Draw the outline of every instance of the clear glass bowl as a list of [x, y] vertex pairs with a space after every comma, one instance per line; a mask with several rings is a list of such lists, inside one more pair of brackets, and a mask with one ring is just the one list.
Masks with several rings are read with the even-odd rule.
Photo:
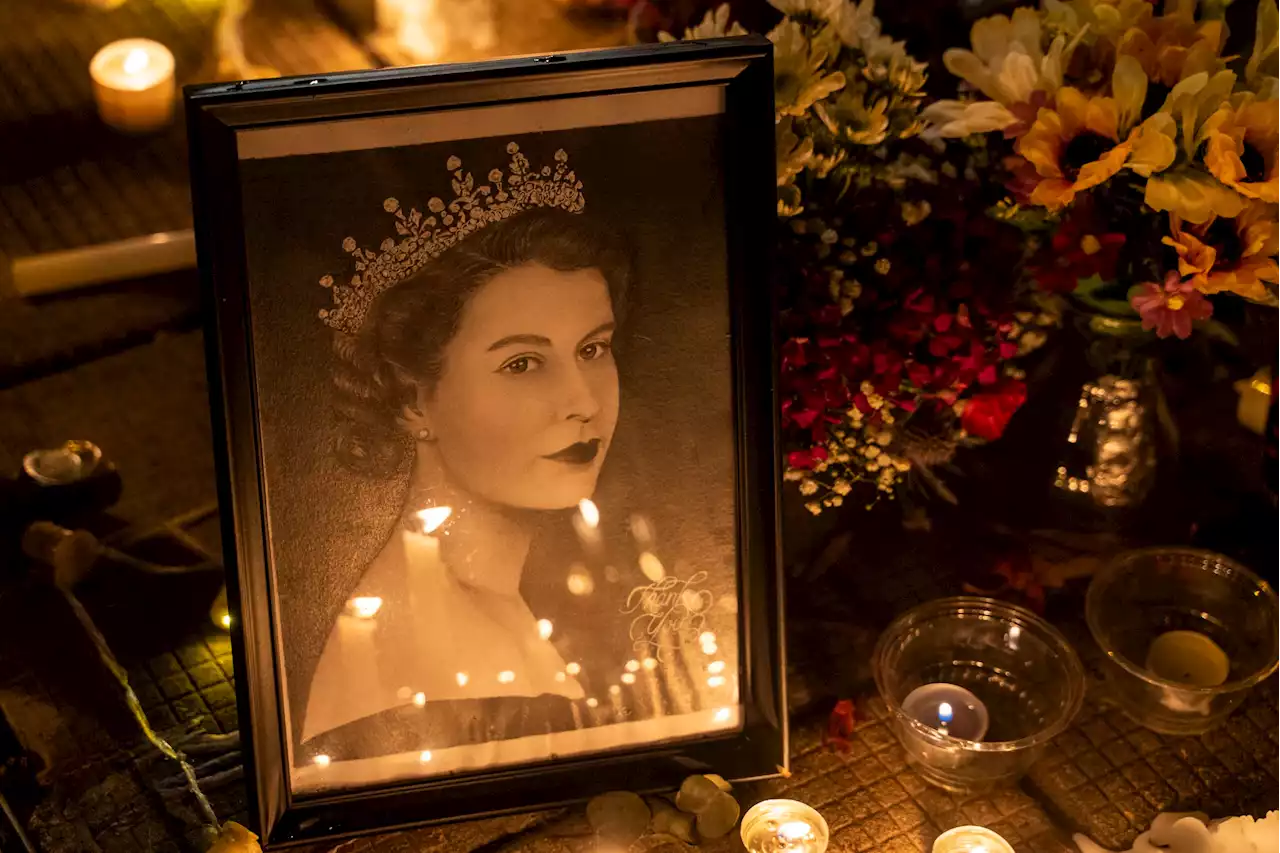
[[[1086, 618], [1093, 637], [1107, 657], [1103, 666], [1112, 698], [1136, 722], [1155, 731], [1175, 735], [1198, 734], [1217, 726], [1243, 699], [1251, 688], [1277, 668], [1277, 596], [1270, 586], [1244, 567], [1216, 553], [1190, 549], [1147, 549], [1121, 554], [1094, 577], [1087, 593]], [[1172, 649], [1174, 670], [1167, 656], [1158, 664], [1154, 644], [1171, 632], [1179, 632], [1184, 641]], [[1188, 678], [1201, 684], [1184, 683]]]
[[[924, 779], [950, 791], [973, 793], [1018, 780], [1037, 759], [1048, 740], [1066, 728], [1079, 709], [1084, 696], [1084, 675], [1079, 659], [1065, 638], [1045, 621], [1024, 608], [983, 597], [956, 597], [931, 601], [900, 616], [878, 639], [872, 668], [879, 693], [888, 706], [896, 732], [910, 762]], [[915, 689], [941, 681], [969, 690], [985, 707], [989, 723], [982, 742], [953, 737], [903, 711], [903, 702]]]

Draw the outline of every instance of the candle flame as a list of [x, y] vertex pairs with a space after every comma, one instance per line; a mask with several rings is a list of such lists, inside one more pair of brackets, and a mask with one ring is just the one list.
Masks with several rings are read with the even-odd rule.
[[546, 640], [551, 637], [554, 629], [553, 623], [547, 619], [539, 619], [537, 625], [538, 633], [541, 639]]
[[321, 754], [314, 756], [313, 761], [318, 767], [327, 767], [331, 762], [330, 756], [324, 754]]
[[777, 835], [788, 842], [794, 842], [807, 837], [813, 832], [812, 827], [809, 823], [799, 820], [788, 821], [779, 826], [777, 830]]
[[566, 665], [565, 671], [570, 675], [575, 676], [581, 672], [581, 665], [577, 662], [571, 662]]
[[953, 709], [950, 703], [943, 702], [938, 705], [938, 716], [940, 723], [944, 724], [944, 725], [951, 722], [953, 718]]
[[625, 672], [619, 677], [624, 684], [630, 685], [636, 683], [636, 675], [631, 672]]
[[426, 698], [425, 693], [421, 692], [413, 694], [412, 700], [415, 705], [419, 707], [424, 707], [426, 703]]
[[422, 763], [429, 763], [432, 759], [432, 752], [429, 750], [425, 750], [420, 753], [419, 760]]
[[456, 681], [459, 686], [466, 686], [469, 681], [469, 677], [467, 673], [463, 672], [458, 672], [455, 676]]
[[229, 613], [223, 613], [219, 620], [221, 626], [225, 629], [230, 629], [232, 621], [231, 617]]
[[583, 521], [588, 527], [593, 529], [598, 527], [600, 519], [600, 514], [596, 505], [589, 499], [583, 498], [579, 503], [579, 509]]
[[360, 596], [351, 599], [351, 606], [354, 613], [359, 619], [369, 619], [375, 616], [383, 604], [382, 598], [377, 596]]
[[139, 74], [145, 70], [150, 63], [150, 58], [146, 50], [139, 48], [134, 48], [127, 54], [123, 64], [123, 69], [124, 73], [131, 76]]
[[451, 507], [442, 506], [440, 507], [431, 507], [418, 511], [416, 514], [423, 524], [423, 532], [427, 534], [431, 534], [441, 526], [449, 518], [452, 513]]

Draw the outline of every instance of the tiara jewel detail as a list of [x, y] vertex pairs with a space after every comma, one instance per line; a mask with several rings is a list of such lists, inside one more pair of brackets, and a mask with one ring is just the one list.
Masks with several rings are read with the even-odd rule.
[[579, 214], [586, 206], [581, 183], [568, 165], [568, 155], [563, 149], [555, 151], [555, 165], [533, 169], [515, 141], [508, 144], [506, 151], [512, 156], [506, 172], [495, 168], [488, 173], [488, 183], [476, 185], [471, 173], [463, 171], [461, 159], [452, 155], [445, 164], [452, 175], [453, 200], [447, 203], [437, 196], [428, 200], [425, 213], [413, 207], [406, 211], [394, 197], [385, 199], [383, 209], [396, 217], [395, 229], [400, 238], [387, 237], [376, 251], [359, 247], [353, 237], [344, 238], [343, 249], [355, 259], [355, 272], [346, 284], [336, 282], [330, 274], [319, 279], [320, 285], [332, 290], [333, 307], [318, 311], [320, 319], [331, 328], [351, 335], [358, 332], [370, 306], [379, 294], [415, 272], [457, 243], [487, 226], [529, 209], [545, 206]]

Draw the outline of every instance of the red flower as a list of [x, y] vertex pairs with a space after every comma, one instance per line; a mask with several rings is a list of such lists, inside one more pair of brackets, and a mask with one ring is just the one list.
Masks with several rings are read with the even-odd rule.
[[970, 434], [986, 440], [994, 440], [1000, 438], [1013, 414], [1025, 403], [1027, 393], [1025, 383], [1014, 380], [1006, 380], [993, 388], [976, 394], [966, 401], [962, 416], [962, 427]]
[[1148, 282], [1141, 285], [1142, 290], [1132, 296], [1131, 303], [1140, 314], [1143, 328], [1147, 330], [1155, 329], [1158, 337], [1164, 338], [1173, 333], [1182, 340], [1191, 336], [1194, 321], [1208, 319], [1213, 314], [1213, 306], [1195, 287], [1191, 280], [1183, 281], [1178, 271], [1169, 271], [1162, 286], [1154, 282]]
[[1043, 249], [1031, 267], [1032, 273], [1043, 290], [1055, 293], [1069, 293], [1075, 290], [1080, 280], [1097, 276], [1105, 282], [1115, 278], [1119, 253], [1127, 240], [1123, 233], [1108, 232], [1088, 206], [1083, 206], [1063, 221], [1055, 232], [1049, 245]]

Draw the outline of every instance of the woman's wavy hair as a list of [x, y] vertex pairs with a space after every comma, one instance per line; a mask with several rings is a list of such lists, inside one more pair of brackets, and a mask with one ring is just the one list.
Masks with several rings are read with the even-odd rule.
[[339, 461], [350, 469], [367, 474], [385, 474], [396, 469], [410, 441], [398, 419], [403, 409], [416, 401], [420, 385], [433, 386], [445, 369], [443, 350], [456, 333], [462, 315], [472, 296], [499, 272], [528, 264], [538, 264], [560, 271], [599, 269], [607, 283], [616, 318], [622, 322], [631, 274], [631, 258], [621, 239], [606, 227], [582, 215], [542, 208], [527, 211], [489, 226], [452, 247], [422, 269], [378, 295], [356, 336], [339, 333], [335, 346], [337, 364], [334, 373], [335, 399], [341, 425], [334, 450]]

